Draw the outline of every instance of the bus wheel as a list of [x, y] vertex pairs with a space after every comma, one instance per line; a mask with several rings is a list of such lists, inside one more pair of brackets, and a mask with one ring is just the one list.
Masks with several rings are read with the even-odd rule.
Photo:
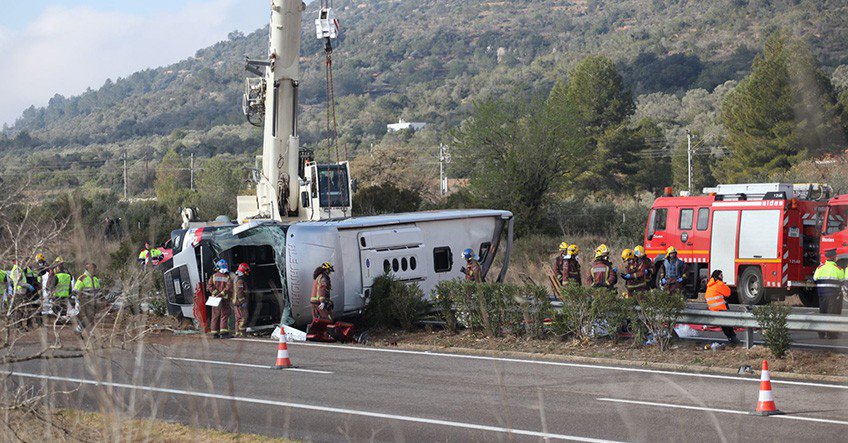
[[763, 284], [762, 270], [758, 267], [748, 267], [743, 272], [737, 284], [737, 291], [740, 304], [755, 305], [764, 303], [768, 300], [765, 296], [765, 288]]
[[810, 307], [814, 308], [819, 306], [819, 303], [817, 291], [815, 289], [811, 290], [802, 290], [797, 293], [802, 304], [806, 307]]

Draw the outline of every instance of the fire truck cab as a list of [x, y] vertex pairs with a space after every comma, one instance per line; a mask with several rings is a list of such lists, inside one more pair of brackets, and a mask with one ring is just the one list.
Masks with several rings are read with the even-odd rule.
[[837, 249], [837, 262], [844, 268], [848, 263], [848, 224], [848, 195], [839, 195], [830, 200], [825, 214], [823, 218], [821, 237], [820, 260], [824, 262], [824, 252], [830, 249]]
[[[818, 302], [811, 280], [819, 261], [820, 221], [827, 208], [829, 193], [819, 185], [797, 185], [781, 183], [723, 185], [705, 189], [703, 196], [673, 196], [670, 189], [653, 204], [647, 223], [644, 242], [647, 255], [654, 260], [655, 286], [660, 287], [665, 273], [663, 265], [667, 248], [674, 246], [678, 251], [678, 255], [687, 265], [686, 295], [694, 299], [703, 288], [710, 274], [717, 269], [723, 272], [725, 282], [736, 291], [739, 302], [754, 305], [784, 299], [788, 293], [797, 293], [806, 306], [816, 306]], [[848, 243], [848, 233], [843, 237], [835, 241]], [[848, 197], [843, 208], [848, 211]], [[848, 244], [844, 252], [848, 260]]]

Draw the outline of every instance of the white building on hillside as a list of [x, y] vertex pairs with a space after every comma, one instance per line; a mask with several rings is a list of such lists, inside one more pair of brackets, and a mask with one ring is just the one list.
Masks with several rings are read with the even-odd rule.
[[402, 119], [400, 119], [398, 123], [390, 124], [387, 125], [387, 129], [389, 133], [398, 132], [402, 130], [409, 130], [415, 132], [420, 130], [426, 127], [429, 123], [421, 122], [407, 122]]

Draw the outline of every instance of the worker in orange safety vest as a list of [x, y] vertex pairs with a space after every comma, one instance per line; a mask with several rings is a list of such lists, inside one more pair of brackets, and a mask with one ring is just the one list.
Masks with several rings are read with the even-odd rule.
[[[731, 291], [727, 284], [723, 283], [723, 275], [721, 270], [714, 270], [708, 283], [705, 295], [709, 310], [714, 311], [725, 311], [728, 309], [726, 299], [731, 295]], [[733, 327], [721, 327], [722, 331], [728, 339], [731, 344], [739, 344], [740, 342], [735, 333]]]

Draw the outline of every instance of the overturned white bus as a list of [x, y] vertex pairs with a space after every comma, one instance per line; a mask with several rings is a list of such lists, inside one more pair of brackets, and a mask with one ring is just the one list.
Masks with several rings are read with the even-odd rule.
[[249, 327], [280, 324], [303, 326], [311, 321], [310, 297], [313, 270], [323, 262], [332, 262], [336, 272], [332, 274], [332, 297], [336, 316], [345, 317], [360, 313], [367, 303], [374, 278], [386, 274], [406, 282], [417, 283], [428, 297], [437, 282], [461, 277], [462, 251], [472, 247], [479, 255], [484, 277], [488, 275], [497, 252], [504, 248], [503, 264], [496, 279], [502, 280], [507, 270], [512, 242], [513, 216], [511, 212], [496, 210], [447, 210], [286, 224], [270, 221], [253, 222], [241, 225], [229, 224], [173, 232], [174, 255], [164, 273], [167, 302], [172, 315], [193, 318], [194, 293], [214, 271], [213, 263], [220, 258], [234, 264], [247, 262], [252, 270], [250, 276]]

